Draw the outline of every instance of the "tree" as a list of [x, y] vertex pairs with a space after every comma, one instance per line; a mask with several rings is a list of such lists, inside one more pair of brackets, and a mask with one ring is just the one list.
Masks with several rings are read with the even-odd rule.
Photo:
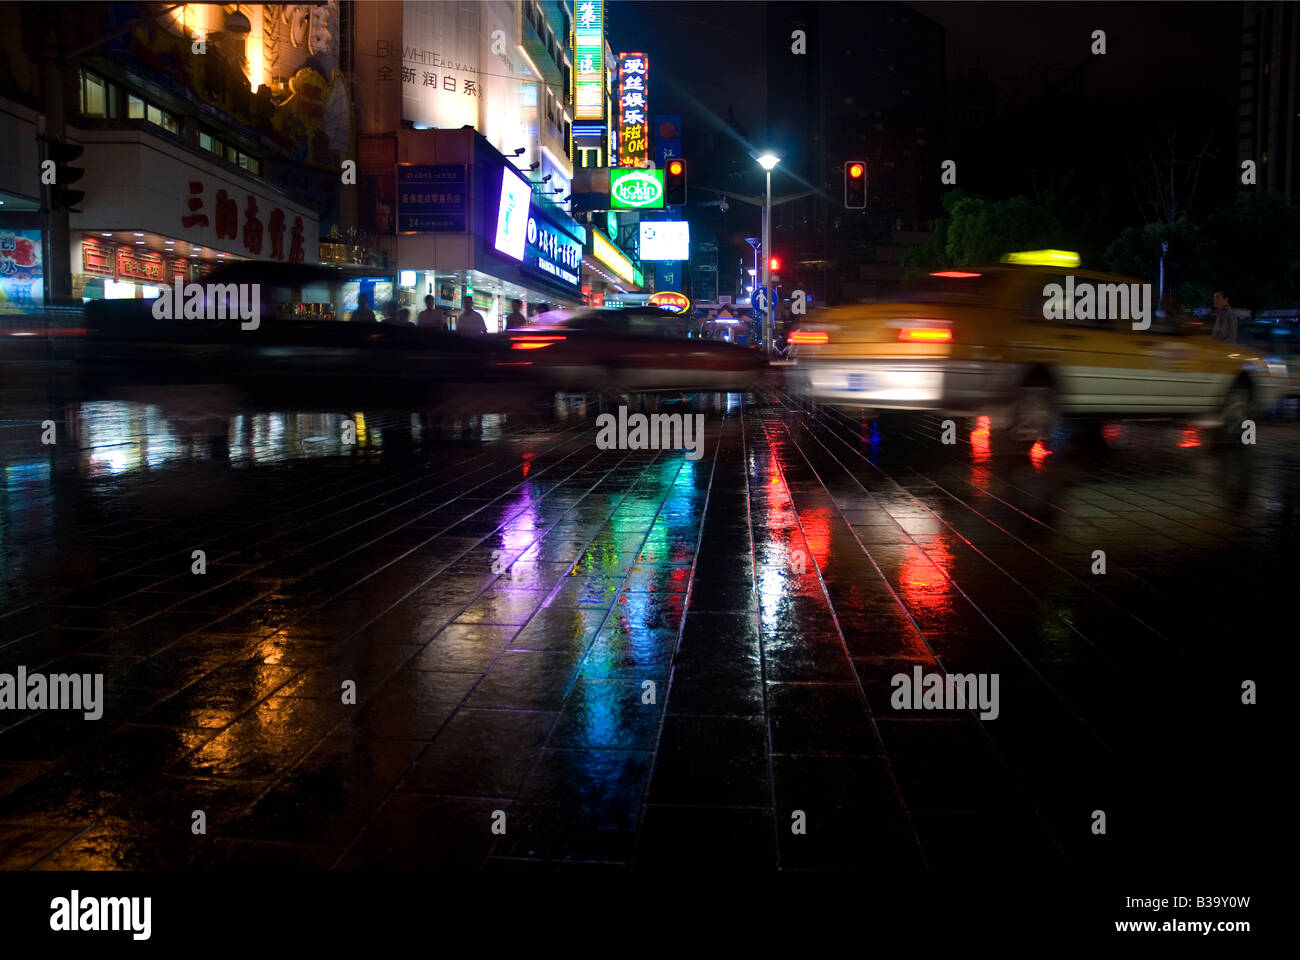
[[1224, 289], [1235, 306], [1256, 310], [1287, 306], [1300, 300], [1300, 212], [1295, 206], [1289, 205], [1281, 194], [1257, 189], [1239, 194], [1234, 202], [1217, 210], [1210, 216], [1207, 231], [1213, 241], [1212, 280], [1215, 289]]
[[1143, 218], [1166, 223], [1174, 223], [1186, 214], [1195, 196], [1201, 165], [1209, 153], [1212, 137], [1206, 137], [1195, 142], [1191, 148], [1179, 148], [1177, 124], [1168, 121], [1161, 129], [1151, 135], [1145, 157], [1140, 161], [1131, 164], [1138, 203]]
[[1070, 244], [1066, 230], [1047, 209], [1022, 196], [1003, 201], [991, 201], [984, 197], [974, 196], [957, 201], [953, 206], [952, 219], [947, 231], [946, 253], [951, 266], [964, 266], [998, 262], [1004, 254], [1018, 250], [1052, 248]]
[[1174, 296], [1188, 309], [1207, 303], [1213, 291], [1211, 251], [1211, 244], [1203, 229], [1183, 216], [1173, 223], [1150, 223], [1125, 228], [1103, 253], [1103, 262], [1108, 270], [1154, 284], [1158, 283], [1162, 240], [1170, 243], [1165, 262], [1166, 293]]

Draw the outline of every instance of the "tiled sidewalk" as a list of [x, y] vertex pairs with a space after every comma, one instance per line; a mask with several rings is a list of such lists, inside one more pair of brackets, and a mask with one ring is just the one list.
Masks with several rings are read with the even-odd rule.
[[[31, 442], [29, 421], [0, 422], [7, 485], [0, 489], [0, 671], [105, 673], [105, 715], [0, 711], [0, 868], [55, 869], [211, 867], [545, 869], [852, 868], [887, 876], [925, 870], [1111, 867], [1182, 855], [1204, 803], [1241, 804], [1232, 787], [1264, 749], [1255, 718], [1239, 706], [1240, 678], [1258, 675], [1268, 649], [1225, 643], [1225, 632], [1263, 641], [1271, 635], [1260, 607], [1241, 608], [1242, 584], [1271, 585], [1295, 536], [1296, 425], [1269, 424], [1256, 451], [1199, 450], [1173, 425], [1123, 426], [1104, 455], [1056, 453], [1032, 462], [992, 457], [978, 428], [950, 449], [924, 424], [891, 435], [777, 395], [709, 407], [706, 456], [597, 450], [590, 416], [436, 424], [395, 416], [355, 417], [357, 446], [341, 446], [338, 417], [243, 416], [214, 444], [126, 404], [84, 405], [67, 427], [81, 438], [48, 452]], [[894, 708], [892, 677], [926, 673], [999, 674], [999, 714]], [[1196, 838], [1204, 856], [1246, 841], [1250, 825], [1230, 822]], [[1089, 830], [1097, 808], [1112, 820], [1108, 837]], [[1090, 572], [1096, 549], [1107, 551], [1106, 575]], [[206, 551], [206, 574], [192, 574], [192, 551]], [[204, 811], [206, 833], [191, 831], [194, 810]], [[1214, 756], [1214, 777], [1193, 763]]]

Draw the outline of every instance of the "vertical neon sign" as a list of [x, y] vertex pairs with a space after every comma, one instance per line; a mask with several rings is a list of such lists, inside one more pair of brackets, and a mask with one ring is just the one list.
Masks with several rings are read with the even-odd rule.
[[619, 57], [618, 140], [618, 166], [647, 168], [649, 160], [648, 111], [648, 60], [643, 53], [620, 53]]
[[577, 120], [603, 120], [605, 112], [605, 75], [603, 25], [603, 0], [576, 0], [574, 27], [574, 69], [573, 73], [575, 116]]

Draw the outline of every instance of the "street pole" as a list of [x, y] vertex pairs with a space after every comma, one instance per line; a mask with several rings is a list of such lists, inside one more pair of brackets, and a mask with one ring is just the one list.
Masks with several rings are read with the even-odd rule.
[[1158, 312], [1163, 316], [1164, 312], [1165, 265], [1165, 259], [1167, 254], [1168, 244], [1168, 240], [1161, 240], [1161, 250], [1159, 284]]
[[771, 171], [769, 168], [766, 172], [766, 195], [763, 222], [762, 254], [763, 260], [763, 285], [767, 298], [767, 308], [764, 312], [764, 331], [765, 351], [769, 361], [773, 353], [773, 298], [770, 286], [770, 258], [771, 202], [772, 198], [771, 187]]

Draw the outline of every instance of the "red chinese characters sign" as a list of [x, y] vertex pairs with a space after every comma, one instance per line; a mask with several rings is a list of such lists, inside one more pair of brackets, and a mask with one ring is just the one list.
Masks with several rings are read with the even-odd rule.
[[217, 240], [233, 240], [247, 256], [302, 263], [305, 255], [303, 218], [295, 214], [288, 214], [278, 206], [263, 210], [256, 196], [245, 194], [241, 214], [240, 201], [224, 187], [216, 191], [210, 220], [206, 200], [206, 186], [202, 180], [189, 180], [188, 212], [181, 216], [181, 227], [192, 230], [214, 223]]
[[119, 247], [117, 253], [117, 269], [118, 279], [122, 281], [137, 281], [150, 284], [161, 284], [170, 279], [163, 256], [150, 253], [136, 253], [125, 247]]

